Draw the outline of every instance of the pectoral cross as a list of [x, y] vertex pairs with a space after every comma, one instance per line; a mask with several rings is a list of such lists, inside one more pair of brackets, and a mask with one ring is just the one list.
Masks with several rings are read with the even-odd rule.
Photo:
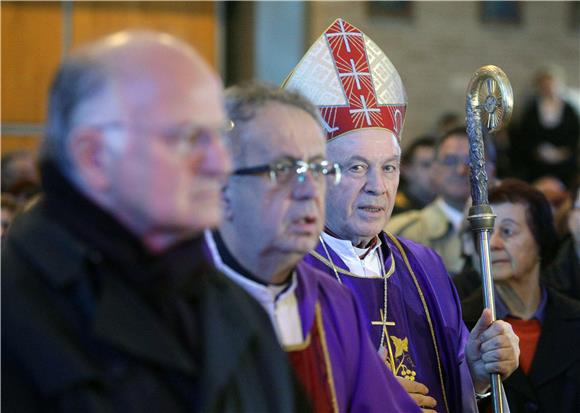
[[381, 325], [383, 326], [383, 330], [386, 335], [387, 332], [386, 327], [389, 326], [394, 326], [396, 325], [395, 322], [391, 322], [386, 320], [383, 311], [383, 309], [381, 309], [380, 312], [381, 320], [371, 322], [372, 325]]
[[384, 313], [382, 308], [380, 314], [381, 320], [371, 322], [371, 325], [377, 326], [382, 326], [382, 334], [386, 341], [389, 357], [389, 362], [388, 366], [395, 375], [396, 369], [395, 364], [394, 355], [391, 347], [390, 338], [388, 333], [387, 326], [396, 326], [395, 322], [387, 321]]

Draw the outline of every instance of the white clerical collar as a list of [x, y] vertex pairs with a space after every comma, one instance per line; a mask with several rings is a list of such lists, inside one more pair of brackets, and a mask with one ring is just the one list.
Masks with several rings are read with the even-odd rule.
[[233, 269], [223, 262], [214, 239], [210, 231], [206, 230], [204, 234], [207, 245], [213, 260], [217, 269], [246, 291], [249, 294], [266, 310], [270, 318], [280, 343], [285, 346], [301, 344], [304, 340], [296, 295], [297, 281], [297, 275], [295, 271], [291, 275], [289, 283], [283, 285], [261, 284], [244, 276]]
[[436, 201], [438, 205], [442, 211], [449, 220], [454, 228], [455, 232], [459, 232], [464, 216], [463, 212], [456, 209], [447, 203], [445, 202], [443, 198], [439, 197]]
[[323, 231], [321, 235], [324, 241], [332, 250], [338, 254], [348, 267], [349, 271], [359, 276], [372, 278], [381, 277], [382, 273], [383, 264], [379, 253], [382, 242], [378, 236], [377, 241], [374, 246], [369, 249], [362, 248], [358, 248], [352, 245], [351, 241], [336, 238]]

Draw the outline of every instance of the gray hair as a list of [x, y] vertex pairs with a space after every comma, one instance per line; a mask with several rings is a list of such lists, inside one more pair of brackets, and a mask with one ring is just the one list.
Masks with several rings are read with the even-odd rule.
[[301, 94], [295, 91], [287, 90], [271, 84], [255, 81], [251, 81], [230, 87], [225, 91], [225, 104], [227, 113], [234, 126], [228, 134], [232, 155], [235, 161], [240, 162], [244, 155], [244, 147], [247, 145], [242, 145], [240, 139], [244, 131], [244, 125], [254, 119], [258, 111], [270, 103], [278, 103], [294, 107], [304, 111], [313, 118], [323, 131], [322, 121], [317, 107]]
[[74, 124], [75, 114], [80, 105], [95, 96], [105, 88], [108, 81], [105, 66], [87, 55], [82, 54], [69, 58], [62, 63], [52, 83], [49, 96], [48, 117], [44, 135], [40, 150], [40, 159], [53, 161], [66, 176], [73, 177], [72, 164], [67, 148], [68, 139]]

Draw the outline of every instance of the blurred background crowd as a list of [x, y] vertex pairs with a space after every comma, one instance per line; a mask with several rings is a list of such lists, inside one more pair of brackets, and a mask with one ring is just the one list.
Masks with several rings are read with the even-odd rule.
[[[313, 39], [338, 15], [362, 27], [389, 55], [403, 77], [409, 100], [404, 136], [401, 180], [394, 215], [390, 230], [411, 238], [420, 211], [442, 198], [459, 209], [468, 201], [469, 193], [459, 182], [468, 180], [468, 168], [461, 162], [455, 164], [449, 161], [465, 155], [466, 145], [441, 145], [437, 143], [445, 133], [463, 128], [465, 90], [470, 76], [477, 67], [490, 63], [502, 67], [512, 83], [515, 99], [514, 116], [508, 128], [490, 137], [486, 147], [490, 185], [509, 177], [521, 178], [539, 189], [550, 202], [562, 250], [569, 250], [577, 278], [580, 240], [578, 218], [580, 71], [579, 2], [356, 2], [132, 2], [128, 3], [72, 2], [3, 2], [2, 7], [2, 181], [2, 234], [6, 231], [12, 218], [40, 189], [36, 160], [36, 149], [42, 133], [45, 114], [44, 101], [50, 75], [62, 57], [76, 44], [128, 26], [151, 27], [176, 34], [190, 41], [221, 73], [226, 86], [252, 77], [280, 84]], [[453, 220], [453, 230], [437, 229], [430, 240], [418, 239], [436, 248], [445, 259], [450, 272], [455, 274], [473, 270], [469, 257], [473, 248], [467, 220], [461, 218]], [[436, 243], [453, 244], [451, 259]]]
[[[411, 238], [421, 210], [442, 199], [462, 210], [470, 195], [456, 183], [468, 180], [468, 169], [464, 162], [452, 162], [465, 156], [466, 145], [441, 145], [440, 138], [449, 132], [464, 127], [464, 90], [473, 71], [483, 64], [494, 64], [503, 68], [513, 85], [515, 100], [514, 116], [508, 128], [489, 138], [487, 144], [488, 172], [491, 187], [504, 178], [520, 178], [540, 190], [550, 202], [561, 248], [560, 261], [565, 254], [577, 278], [579, 273], [580, 239], [578, 219], [580, 70], [580, 8], [578, 2], [345, 2], [33, 2], [2, 2], [2, 11], [2, 234], [6, 231], [12, 218], [40, 189], [36, 160], [36, 148], [41, 137], [45, 115], [44, 101], [50, 75], [62, 57], [76, 44], [128, 26], [145, 26], [167, 31], [188, 39], [221, 73], [226, 86], [252, 77], [279, 84], [317, 34], [337, 16], [344, 17], [363, 28], [389, 55], [403, 77], [409, 100], [404, 137], [401, 182], [390, 230]], [[474, 270], [469, 258], [474, 251], [467, 222], [463, 216], [453, 220], [452, 230], [436, 229], [431, 240], [419, 239], [438, 249], [453, 275]], [[450, 259], [438, 245], [437, 237], [454, 244]]]

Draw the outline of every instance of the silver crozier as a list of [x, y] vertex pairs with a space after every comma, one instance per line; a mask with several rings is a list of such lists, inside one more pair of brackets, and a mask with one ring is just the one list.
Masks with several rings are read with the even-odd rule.
[[[485, 167], [484, 136], [488, 139], [490, 134], [498, 131], [507, 125], [511, 116], [513, 105], [513, 94], [511, 86], [505, 73], [498, 67], [491, 65], [480, 67], [474, 74], [468, 86], [466, 106], [467, 133], [469, 138], [470, 170], [470, 178], [472, 201], [472, 206], [469, 211], [468, 219], [479, 246], [479, 251], [482, 275], [482, 283], [484, 295], [484, 306], [491, 309], [493, 320], [496, 318], [493, 281], [491, 267], [489, 240], [494, 224], [495, 216], [488, 202], [488, 181]], [[503, 413], [510, 410], [504, 403], [504, 391], [499, 374], [491, 374], [491, 386], [493, 401], [493, 409], [495, 413]]]

